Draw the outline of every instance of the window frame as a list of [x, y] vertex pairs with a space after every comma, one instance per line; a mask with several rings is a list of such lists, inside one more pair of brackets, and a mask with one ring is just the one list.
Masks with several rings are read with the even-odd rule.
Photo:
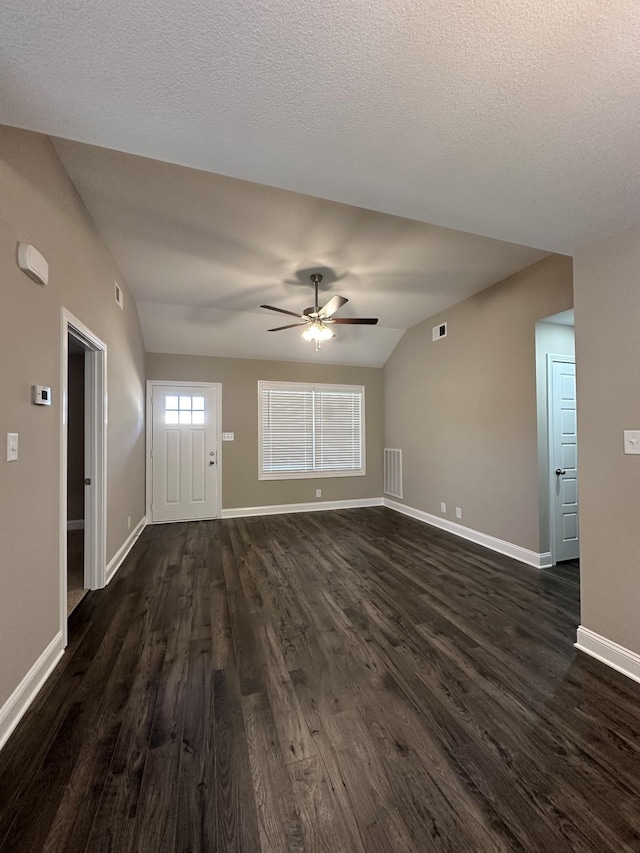
[[[360, 476], [366, 476], [366, 433], [365, 418], [366, 406], [364, 385], [355, 385], [299, 382], [289, 382], [258, 380], [258, 481], [310, 479], [319, 479]], [[263, 472], [263, 390], [282, 390], [338, 393], [339, 392], [360, 394], [360, 423], [361, 467], [357, 469], [327, 470], [319, 470], [295, 472]]]

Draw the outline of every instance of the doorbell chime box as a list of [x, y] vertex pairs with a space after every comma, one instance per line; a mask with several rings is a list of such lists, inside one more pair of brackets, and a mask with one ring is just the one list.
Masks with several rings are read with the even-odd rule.
[[35, 405], [51, 406], [51, 388], [46, 386], [38, 385], [34, 385], [32, 388], [32, 400]]

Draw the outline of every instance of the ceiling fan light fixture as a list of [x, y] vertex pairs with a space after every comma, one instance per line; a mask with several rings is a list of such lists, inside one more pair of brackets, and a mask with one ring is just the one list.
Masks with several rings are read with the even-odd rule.
[[325, 324], [316, 320], [308, 325], [302, 333], [301, 337], [306, 341], [320, 343], [328, 341], [335, 336], [334, 332]]
[[354, 325], [360, 324], [369, 325], [374, 325], [378, 322], [377, 318], [339, 318], [333, 317], [341, 307], [348, 302], [347, 298], [336, 294], [332, 297], [323, 306], [319, 306], [318, 287], [323, 277], [320, 273], [315, 273], [310, 276], [315, 292], [315, 305], [306, 309], [301, 315], [289, 310], [265, 304], [259, 307], [297, 318], [301, 322], [293, 323], [267, 330], [270, 332], [274, 332], [296, 327], [305, 326], [301, 336], [305, 341], [314, 343], [317, 352], [320, 348], [321, 344], [335, 337], [331, 325], [335, 323]]

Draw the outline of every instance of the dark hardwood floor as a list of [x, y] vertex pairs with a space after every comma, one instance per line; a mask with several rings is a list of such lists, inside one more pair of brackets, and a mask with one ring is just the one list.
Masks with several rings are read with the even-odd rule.
[[107, 590], [88, 594], [72, 616], [68, 652], [0, 755], [0, 850], [15, 853], [98, 851], [151, 853], [201, 851], [360, 853], [527, 851], [560, 853], [640, 851], [640, 686], [574, 650], [579, 615], [577, 568], [537, 571], [382, 508], [148, 527]]

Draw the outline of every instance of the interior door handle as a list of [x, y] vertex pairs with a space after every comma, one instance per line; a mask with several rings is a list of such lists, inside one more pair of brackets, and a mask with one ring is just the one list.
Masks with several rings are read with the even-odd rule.
[[558, 468], [555, 470], [555, 474], [558, 475], [564, 475], [566, 474], [566, 470], [565, 470]]

